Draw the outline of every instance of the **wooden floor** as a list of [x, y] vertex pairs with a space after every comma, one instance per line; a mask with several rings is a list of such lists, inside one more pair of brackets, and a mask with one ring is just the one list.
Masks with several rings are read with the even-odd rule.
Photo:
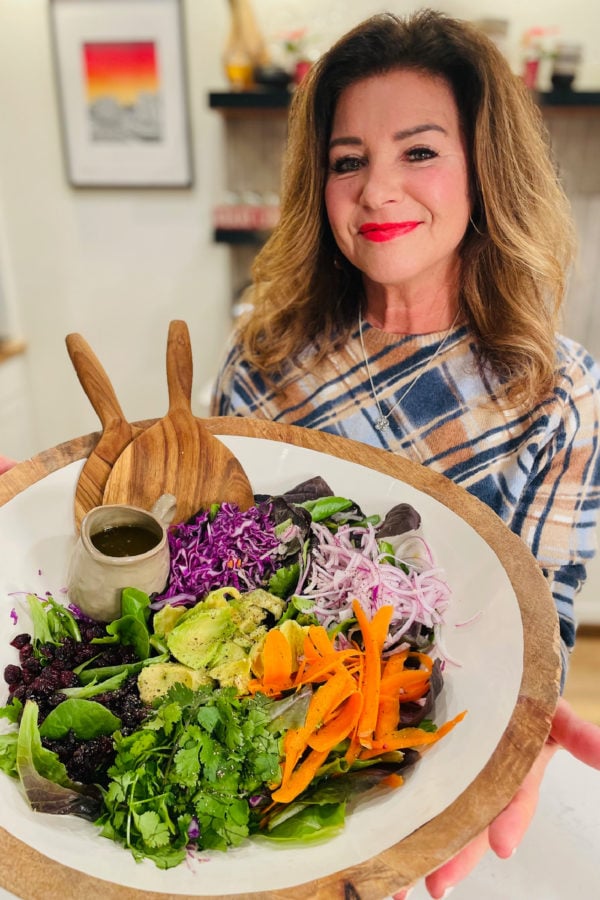
[[579, 632], [571, 658], [564, 696], [582, 717], [600, 726], [600, 626], [588, 627]]

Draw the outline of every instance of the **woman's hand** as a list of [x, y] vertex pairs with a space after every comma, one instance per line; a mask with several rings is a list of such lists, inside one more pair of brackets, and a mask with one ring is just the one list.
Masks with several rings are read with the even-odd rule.
[[[557, 749], [562, 748], [587, 765], [600, 770], [600, 727], [583, 720], [564, 699], [560, 699], [553, 719], [550, 735], [540, 754], [511, 802], [489, 826], [486, 830], [463, 849], [459, 854], [426, 877], [425, 885], [432, 898], [442, 898], [447, 890], [468, 876], [488, 850], [492, 849], [500, 858], [509, 858], [517, 848], [531, 822], [537, 806], [540, 785], [547, 766]], [[394, 894], [394, 900], [404, 900], [409, 888]]]
[[7, 458], [9, 457], [0, 456], [0, 474], [1, 474], [7, 471], [15, 465], [17, 461]]

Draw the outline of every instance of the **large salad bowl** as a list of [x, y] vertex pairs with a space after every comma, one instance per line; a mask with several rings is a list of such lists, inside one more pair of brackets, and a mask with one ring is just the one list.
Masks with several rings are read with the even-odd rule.
[[[205, 423], [240, 460], [256, 493], [280, 493], [313, 476], [322, 476], [337, 494], [354, 498], [367, 513], [384, 513], [397, 503], [408, 502], [420, 513], [426, 537], [453, 593], [440, 638], [446, 659], [444, 688], [435, 711], [444, 720], [466, 709], [467, 716], [449, 735], [426, 752], [401, 789], [358, 802], [340, 835], [322, 844], [280, 847], [255, 839], [227, 853], [213, 853], [163, 872], [147, 861], [136, 863], [127, 851], [99, 836], [94, 826], [74, 818], [32, 813], [14, 781], [0, 774], [0, 883], [21, 898], [131, 900], [138, 898], [245, 897], [255, 900], [355, 898], [379, 900], [426, 874], [458, 852], [505, 807], [531, 767], [547, 736], [559, 691], [558, 623], [546, 581], [531, 554], [489, 509], [448, 479], [398, 456], [326, 434], [264, 421], [215, 418]], [[78, 474], [99, 436], [94, 434], [74, 439], [22, 463], [0, 478], [0, 598], [0, 659], [3, 667], [13, 660], [10, 642], [18, 615], [20, 631], [27, 630], [26, 605], [18, 606], [21, 592], [62, 592], [69, 557], [74, 541], [73, 500]]]

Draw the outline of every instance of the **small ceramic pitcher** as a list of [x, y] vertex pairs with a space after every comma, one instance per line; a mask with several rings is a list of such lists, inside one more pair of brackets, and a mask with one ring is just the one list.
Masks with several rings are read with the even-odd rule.
[[[170, 557], [166, 530], [175, 513], [176, 498], [166, 493], [157, 502], [150, 512], [136, 507], [124, 505], [106, 505], [97, 507], [89, 511], [82, 522], [79, 536], [70, 560], [68, 579], [68, 592], [69, 600], [95, 621], [108, 622], [121, 616], [121, 593], [125, 587], [135, 587], [149, 594], [162, 591], [166, 585], [169, 573]], [[127, 555], [109, 555], [96, 547], [92, 539], [108, 529], [119, 529], [125, 526], [136, 526], [146, 532], [151, 547], [143, 552]]]

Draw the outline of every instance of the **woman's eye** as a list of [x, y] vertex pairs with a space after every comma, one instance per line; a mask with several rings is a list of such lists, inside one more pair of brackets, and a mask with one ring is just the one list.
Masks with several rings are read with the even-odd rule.
[[330, 167], [332, 172], [339, 174], [358, 171], [362, 166], [364, 161], [361, 157], [351, 156], [347, 156], [345, 157], [341, 157], [331, 162]]
[[427, 147], [417, 147], [409, 149], [406, 154], [408, 160], [417, 162], [434, 159], [438, 156], [437, 152]]

